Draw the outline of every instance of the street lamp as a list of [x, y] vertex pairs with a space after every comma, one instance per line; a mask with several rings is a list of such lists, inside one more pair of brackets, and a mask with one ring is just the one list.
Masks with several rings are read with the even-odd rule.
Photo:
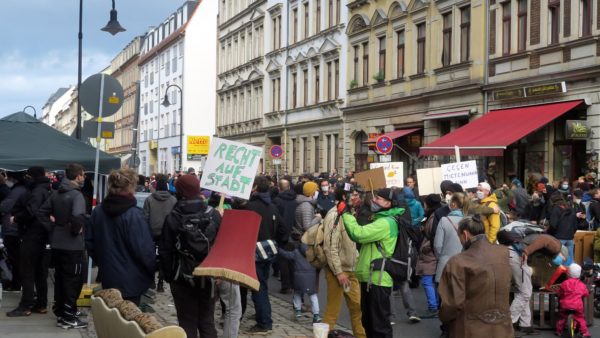
[[[81, 140], [81, 120], [82, 116], [81, 105], [79, 97], [80, 89], [82, 81], [82, 43], [83, 35], [82, 31], [83, 11], [83, 0], [79, 0], [79, 21], [78, 44], [78, 73], [77, 92], [78, 94], [77, 101], [76, 132], [76, 138]], [[116, 1], [112, 0], [112, 9], [110, 12], [110, 20], [107, 25], [100, 30], [107, 31], [113, 35], [126, 30], [118, 23], [117, 16], [117, 12], [115, 9], [115, 2]]]
[[34, 112], [33, 116], [36, 120], [37, 118], [36, 114], [37, 115], [36, 109], [32, 106], [28, 105], [26, 106], [22, 109], [22, 112], [25, 112], [26, 109], [29, 108], [33, 109]]
[[183, 153], [183, 105], [182, 96], [183, 92], [181, 87], [175, 84], [170, 84], [172, 85], [167, 86], [162, 104], [165, 107], [167, 107], [171, 105], [171, 104], [168, 98], [168, 92], [169, 88], [174, 87], [178, 88], [179, 89], [180, 97], [180, 132], [179, 130], [180, 136], [179, 134], [180, 142], [180, 155], [179, 170], [181, 173], [182, 169]]

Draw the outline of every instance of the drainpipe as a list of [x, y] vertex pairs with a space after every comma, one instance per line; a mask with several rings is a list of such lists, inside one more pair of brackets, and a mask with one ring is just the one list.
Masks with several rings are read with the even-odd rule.
[[[484, 48], [484, 63], [483, 67], [484, 73], [484, 87], [488, 85], [489, 80], [488, 76], [489, 74], [489, 38], [488, 40], [490, 28], [489, 26], [490, 18], [489, 0], [484, 0], [485, 21], [485, 25]], [[484, 112], [482, 113], [487, 113], [488, 109], [488, 94], [487, 90], [484, 90], [484, 103], [483, 101]]]
[[[285, 99], [284, 122], [284, 131], [283, 131], [285, 155], [284, 170], [289, 172], [287, 167], [288, 159], [287, 153], [288, 151], [288, 138], [287, 123], [288, 119], [289, 99], [289, 81], [288, 77], [289, 71], [287, 65], [285, 65], [289, 56], [289, 1], [286, 1], [286, 40], [285, 49], [286, 51], [284, 63], [285, 67]], [[292, 166], [293, 169], [293, 163]]]

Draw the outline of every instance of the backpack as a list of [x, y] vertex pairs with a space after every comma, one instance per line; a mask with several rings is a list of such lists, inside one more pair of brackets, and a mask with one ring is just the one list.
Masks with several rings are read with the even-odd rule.
[[500, 244], [507, 245], [513, 245], [522, 241], [526, 237], [532, 234], [540, 234], [544, 233], [544, 227], [539, 225], [527, 223], [517, 222], [512, 222], [498, 232], [498, 240]]
[[209, 206], [204, 212], [191, 214], [182, 214], [177, 211], [173, 211], [178, 217], [179, 221], [176, 230], [176, 241], [175, 246], [176, 250], [175, 259], [175, 271], [173, 280], [187, 281], [191, 286], [195, 285], [193, 271], [207, 256], [216, 237], [217, 231], [217, 225], [215, 220], [211, 215], [214, 209]]
[[[499, 208], [500, 224], [500, 228], [502, 228], [509, 224], [510, 223], [507, 215], [500, 209]], [[489, 207], [490, 203], [493, 203], [490, 201], [489, 200], [486, 204], [487, 207]]]
[[389, 257], [386, 256], [380, 242], [376, 242], [376, 247], [383, 257], [371, 261], [371, 271], [384, 271], [388, 273], [396, 283], [410, 280], [412, 274], [416, 266], [418, 255], [418, 245], [420, 237], [417, 231], [412, 226], [412, 221], [401, 215], [392, 218], [397, 226], [398, 232], [396, 244], [393, 254]]
[[307, 230], [303, 235], [301, 239], [302, 243], [307, 244], [306, 257], [307, 261], [314, 267], [317, 269], [321, 269], [327, 266], [327, 261], [325, 253], [323, 246], [324, 242], [324, 225], [322, 220], [318, 224], [314, 225]]

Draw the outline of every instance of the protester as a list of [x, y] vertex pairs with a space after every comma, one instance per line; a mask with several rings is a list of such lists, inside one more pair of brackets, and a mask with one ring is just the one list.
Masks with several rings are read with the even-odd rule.
[[512, 274], [508, 259], [508, 249], [503, 246], [490, 244], [485, 233], [485, 228], [480, 216], [476, 215], [470, 218], [463, 219], [458, 226], [460, 239], [464, 246], [465, 251], [451, 258], [444, 269], [438, 290], [441, 298], [440, 320], [449, 326], [449, 338], [476, 337], [504, 338], [513, 336], [513, 328], [509, 315], [509, 297]]
[[425, 216], [428, 218], [421, 228], [423, 239], [419, 250], [419, 254], [416, 266], [416, 274], [421, 277], [421, 284], [426, 294], [428, 306], [428, 312], [420, 316], [423, 318], [433, 318], [437, 316], [439, 307], [438, 298], [435, 286], [435, 278], [437, 263], [438, 260], [434, 251], [432, 228], [433, 222], [433, 212], [441, 206], [439, 202], [439, 196], [431, 193], [425, 200]]
[[325, 179], [323, 179], [320, 184], [320, 190], [317, 199], [317, 210], [321, 216], [323, 218], [331, 208], [335, 206], [335, 200], [333, 195], [330, 191], [330, 183]]
[[52, 250], [52, 258], [55, 268], [55, 282], [53, 311], [57, 318], [57, 325], [66, 328], [87, 328], [87, 323], [81, 320], [78, 315], [76, 302], [80, 294], [83, 283], [84, 250], [85, 246], [83, 235], [86, 212], [85, 200], [80, 190], [85, 181], [84, 168], [78, 164], [69, 164], [65, 171], [65, 175], [57, 193], [53, 193], [38, 211], [38, 218], [50, 235], [50, 243]]
[[316, 212], [316, 195], [318, 187], [316, 183], [310, 181], [304, 183], [302, 187], [302, 193], [297, 195], [296, 199], [297, 207], [295, 213], [295, 224], [292, 230], [292, 234], [301, 236], [307, 230], [314, 225], [319, 223], [322, 218], [319, 213]]
[[356, 218], [347, 211], [342, 215], [345, 227], [350, 238], [355, 242], [362, 244], [356, 270], [357, 278], [361, 284], [361, 299], [362, 321], [367, 337], [382, 337], [391, 338], [394, 334], [389, 320], [391, 312], [390, 303], [391, 290], [393, 285], [393, 280], [387, 272], [371, 271], [371, 262], [376, 259], [383, 258], [377, 247], [378, 243], [387, 257], [392, 255], [396, 245], [397, 238], [394, 234], [394, 228], [398, 226], [394, 217], [404, 214], [404, 209], [398, 208], [392, 194], [392, 190], [387, 188], [377, 190], [371, 205], [371, 209], [374, 213], [372, 222], [362, 226], [358, 224]]
[[464, 217], [464, 213], [463, 210], [465, 198], [463, 193], [454, 193], [449, 204], [451, 211], [447, 216], [441, 219], [433, 244], [438, 261], [435, 276], [435, 282], [439, 283], [446, 264], [452, 257], [462, 252], [463, 246], [459, 238], [459, 224]]
[[574, 237], [578, 227], [577, 217], [574, 211], [563, 198], [562, 194], [557, 192], [551, 196], [551, 202], [552, 204], [549, 222], [548, 233], [552, 235], [560, 241], [562, 245], [566, 246], [568, 250], [568, 257], [565, 263], [567, 267], [574, 261]]
[[349, 206], [350, 208], [350, 212], [354, 215], [357, 220], [358, 224], [363, 225], [370, 223], [373, 214], [370, 208], [370, 199], [367, 198], [363, 190], [359, 187], [353, 186], [350, 190], [350, 202]]
[[[199, 181], [195, 175], [184, 175], [177, 180], [176, 187], [178, 201], [171, 213], [166, 217], [159, 247], [160, 263], [165, 279], [170, 285], [179, 324], [185, 330], [187, 337], [195, 338], [200, 337], [217, 338], [217, 333], [214, 322], [214, 313], [215, 305], [212, 282], [207, 278], [192, 276], [193, 270], [208, 255], [209, 249], [216, 236], [221, 220], [221, 216], [214, 208], [210, 208], [200, 200], [200, 190]], [[203, 239], [187, 234], [189, 227], [202, 232]], [[208, 238], [209, 245], [203, 245]]]
[[569, 279], [561, 283], [559, 291], [557, 292], [560, 305], [559, 318], [556, 324], [556, 335], [561, 336], [565, 327], [569, 311], [573, 311], [573, 318], [579, 329], [579, 332], [582, 337], [592, 337], [590, 332], [589, 332], [584, 314], [584, 307], [582, 297], [589, 297], [589, 291], [586, 285], [579, 279], [581, 274], [581, 266], [575, 263], [569, 265], [568, 272]]
[[[490, 243], [495, 243], [497, 234], [500, 228], [500, 215], [495, 213], [488, 216], [482, 218], [484, 225], [487, 238]], [[488, 207], [492, 207], [497, 206], [497, 199], [495, 195], [491, 193], [491, 188], [489, 184], [485, 182], [481, 182], [478, 186], [477, 196], [479, 200], [480, 205], [484, 205]]]
[[523, 187], [521, 181], [515, 178], [511, 183], [511, 187], [513, 198], [513, 203], [512, 208], [517, 210], [518, 214], [525, 218], [523, 219], [528, 219], [529, 215], [529, 206], [531, 202], [531, 199], [527, 192]]
[[414, 229], [419, 229], [422, 222], [424, 218], [424, 210], [420, 202], [416, 198], [413, 190], [407, 187], [403, 187], [403, 192], [404, 196], [408, 209], [409, 207], [412, 220], [412, 225]]
[[[150, 226], [152, 237], [156, 246], [160, 242], [160, 238], [165, 218], [172, 210], [178, 201], [168, 190], [168, 185], [167, 178], [163, 175], [156, 175], [156, 191], [149, 196], [144, 202], [143, 210], [146, 218]], [[164, 292], [163, 277], [159, 269], [158, 283], [156, 285], [157, 292]], [[152, 283], [154, 285], [154, 277]]]
[[589, 192], [589, 196], [591, 197], [589, 205], [589, 222], [592, 230], [596, 230], [596, 229], [600, 223], [600, 188], [596, 188]]
[[[355, 243], [350, 238], [344, 226], [341, 214], [347, 207], [347, 193], [341, 186], [335, 189], [335, 195], [337, 203], [337, 208], [332, 208], [323, 220], [324, 234], [323, 248], [327, 259], [327, 266], [324, 270], [327, 284], [327, 306], [322, 320], [331, 328], [335, 327], [341, 310], [343, 297], [349, 312], [354, 336], [358, 338], [366, 338], [365, 331], [361, 321], [360, 285], [355, 273], [358, 254]], [[351, 194], [358, 193], [355, 189]]]
[[129, 300], [139, 305], [142, 295], [148, 288], [153, 279], [156, 264], [155, 247], [147, 220], [142, 210], [136, 206], [137, 202], [133, 195], [135, 191], [137, 177], [134, 171], [130, 169], [120, 169], [112, 171], [108, 178], [108, 195], [92, 213], [89, 227], [85, 231], [86, 245], [89, 254], [98, 266], [103, 288], [115, 288], [119, 290], [125, 300]]
[[[296, 202], [296, 195], [295, 191], [291, 189], [290, 181], [286, 179], [281, 179], [279, 182], [279, 188], [280, 192], [273, 202], [277, 208], [281, 216], [287, 233], [291, 233], [295, 220], [295, 214], [297, 205]], [[292, 283], [293, 279], [293, 265], [288, 260], [278, 257], [277, 260], [279, 267], [281, 282], [281, 288], [280, 293], [285, 294], [293, 293], [293, 287]]]
[[26, 174], [31, 180], [31, 193], [27, 194], [24, 207], [13, 213], [14, 223], [18, 224], [21, 240], [19, 260], [20, 264], [19, 269], [23, 289], [21, 300], [17, 308], [7, 313], [7, 317], [29, 316], [32, 312], [43, 314], [47, 313], [48, 291], [47, 283], [49, 259], [47, 256], [45, 248], [48, 241], [48, 235], [42, 224], [37, 220], [36, 215], [40, 207], [50, 195], [51, 191], [50, 180], [46, 177], [44, 168], [36, 166], [28, 169]]

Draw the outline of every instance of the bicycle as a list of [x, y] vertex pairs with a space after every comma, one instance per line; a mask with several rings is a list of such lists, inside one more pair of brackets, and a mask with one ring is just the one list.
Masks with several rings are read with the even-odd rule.
[[566, 338], [575, 338], [579, 337], [579, 331], [576, 323], [574, 319], [575, 310], [567, 310], [567, 314], [568, 314], [566, 325], [563, 331], [563, 337]]

